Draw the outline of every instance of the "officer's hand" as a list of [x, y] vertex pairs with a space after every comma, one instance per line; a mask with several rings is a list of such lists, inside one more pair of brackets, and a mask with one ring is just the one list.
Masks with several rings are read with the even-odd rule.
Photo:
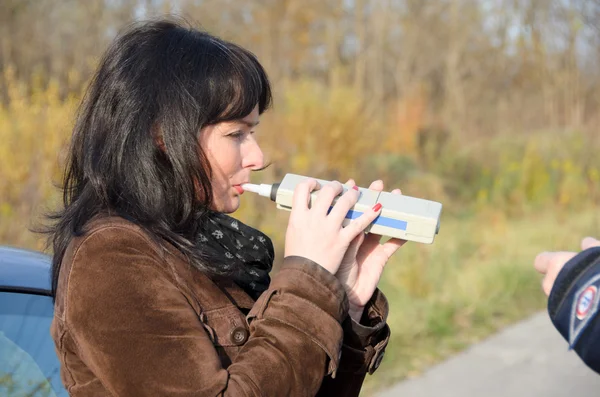
[[[534, 266], [537, 271], [544, 275], [542, 282], [542, 287], [545, 294], [549, 296], [557, 276], [566, 263], [578, 253], [575, 252], [543, 252], [537, 255], [534, 262]], [[582, 240], [581, 246], [582, 250], [585, 250], [592, 247], [600, 247], [600, 240], [591, 237], [587, 237]]]

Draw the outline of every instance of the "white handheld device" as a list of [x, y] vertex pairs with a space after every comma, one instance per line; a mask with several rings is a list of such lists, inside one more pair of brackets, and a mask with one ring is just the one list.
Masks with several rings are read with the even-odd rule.
[[[364, 232], [423, 243], [431, 244], [439, 230], [442, 207], [441, 203], [408, 196], [376, 191], [363, 188], [359, 188], [360, 195], [356, 204], [348, 213], [343, 223], [344, 226], [378, 203], [382, 203], [382, 211], [375, 221], [370, 224]], [[291, 211], [295, 186], [310, 177], [287, 173], [280, 183], [270, 184], [245, 184], [241, 186], [243, 190], [256, 193], [278, 203], [276, 208]], [[311, 206], [318, 194], [318, 190], [311, 192], [310, 204]], [[330, 182], [329, 181], [313, 178], [322, 186]], [[344, 193], [352, 187], [343, 184]], [[338, 196], [332, 201], [332, 206], [337, 202]]]

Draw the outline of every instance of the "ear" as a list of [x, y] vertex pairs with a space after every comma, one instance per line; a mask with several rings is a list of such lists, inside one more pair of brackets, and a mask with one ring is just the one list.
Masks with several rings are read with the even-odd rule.
[[155, 144], [164, 154], [166, 151], [166, 147], [164, 142], [163, 137], [162, 131], [158, 125], [159, 124], [154, 124], [152, 128], [151, 129], [151, 133]]

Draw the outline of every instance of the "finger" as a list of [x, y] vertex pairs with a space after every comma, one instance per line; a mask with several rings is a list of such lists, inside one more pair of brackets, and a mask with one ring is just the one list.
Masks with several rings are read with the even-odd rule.
[[381, 213], [382, 208], [379, 204], [374, 207], [366, 211], [360, 216], [349, 223], [342, 232], [345, 236], [348, 241], [350, 241], [357, 235], [365, 230]]
[[298, 184], [294, 190], [292, 201], [292, 210], [301, 211], [308, 210], [308, 205], [310, 201], [310, 193], [315, 190], [319, 190], [320, 186], [319, 184], [315, 179], [309, 178], [308, 179]]
[[346, 217], [348, 213], [354, 206], [358, 200], [360, 196], [360, 192], [356, 188], [352, 188], [347, 190], [337, 201], [329, 213], [329, 217], [335, 222], [339, 223], [341, 228], [341, 224]]
[[405, 244], [407, 240], [400, 239], [396, 238], [392, 238], [386, 242], [382, 245], [382, 248], [388, 259], [401, 247]]
[[587, 237], [582, 240], [581, 245], [582, 250], [585, 250], [594, 247], [600, 247], [600, 240], [598, 240], [592, 237]]
[[379, 245], [382, 236], [380, 235], [375, 234], [371, 233], [367, 233], [365, 237], [365, 240], [363, 244], [363, 249], [367, 252], [369, 252], [376, 248], [375, 247]]
[[384, 187], [383, 181], [381, 180], [376, 180], [371, 183], [369, 187], [370, 190], [381, 191], [383, 191]]
[[545, 283], [553, 284], [556, 278], [566, 263], [577, 254], [574, 252], [561, 251], [559, 252], [548, 252], [542, 253], [537, 257], [541, 257], [540, 261], [538, 262], [536, 257], [536, 262], [534, 265], [539, 272], [545, 274]]
[[397, 188], [397, 189], [392, 190], [391, 193], [393, 194], [397, 194], [401, 195], [402, 194], [401, 190]]
[[357, 260], [361, 261], [368, 256], [377, 249], [380, 244], [381, 236], [376, 234], [370, 233], [360, 233], [360, 235], [364, 235], [364, 241], [361, 246], [357, 258]]
[[344, 185], [346, 185], [350, 187], [352, 187], [356, 185], [356, 183], [352, 178], [348, 180]]
[[328, 213], [334, 199], [338, 196], [343, 192], [343, 187], [341, 183], [337, 181], [333, 181], [324, 185], [321, 189], [313, 203], [313, 208], [318, 211], [324, 214]]
[[346, 250], [345, 257], [348, 257], [355, 258], [360, 250], [364, 240], [364, 234], [360, 233], [362, 234], [357, 235], [351, 242]]
[[548, 296], [549, 296], [552, 289], [554, 283], [554, 279], [548, 276], [545, 276], [542, 281], [542, 289], [547, 297]]
[[365, 234], [363, 233], [359, 233], [352, 241], [347, 251], [356, 252], [364, 243], [366, 239], [365, 238]]
[[548, 255], [548, 261], [547, 272], [542, 282], [542, 286], [543, 290], [548, 297], [559, 273], [567, 262], [577, 254], [573, 252], [555, 252]]
[[550, 258], [552, 253], [548, 252], [542, 252], [537, 255], [534, 260], [534, 267], [538, 272], [542, 274], [546, 274], [547, 272], [550, 261]]

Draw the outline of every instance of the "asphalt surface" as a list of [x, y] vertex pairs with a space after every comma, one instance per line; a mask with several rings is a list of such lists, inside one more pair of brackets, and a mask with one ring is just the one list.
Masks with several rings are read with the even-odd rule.
[[422, 376], [402, 382], [376, 396], [381, 397], [529, 397], [533, 396], [548, 397], [600, 397], [600, 376], [587, 367], [573, 351], [569, 351], [567, 343], [552, 325], [546, 312], [542, 312], [526, 320], [508, 328], [446, 361], [427, 370]]

